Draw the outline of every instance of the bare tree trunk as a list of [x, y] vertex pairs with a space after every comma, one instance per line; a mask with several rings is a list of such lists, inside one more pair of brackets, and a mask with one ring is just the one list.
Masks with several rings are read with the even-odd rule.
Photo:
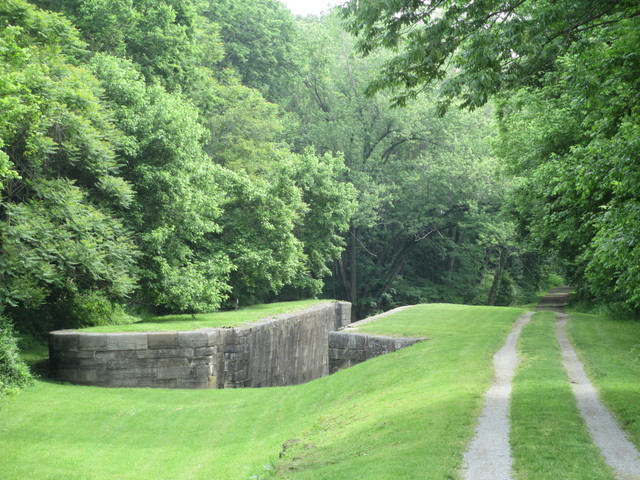
[[488, 305], [495, 306], [497, 296], [499, 288], [502, 275], [502, 251], [500, 248], [498, 255], [498, 265], [495, 272], [494, 277], [490, 291], [488, 301]]
[[349, 292], [348, 294], [349, 300], [352, 304], [351, 311], [351, 322], [358, 320], [357, 311], [358, 294], [357, 273], [357, 231], [355, 227], [351, 227], [350, 258], [350, 265]]

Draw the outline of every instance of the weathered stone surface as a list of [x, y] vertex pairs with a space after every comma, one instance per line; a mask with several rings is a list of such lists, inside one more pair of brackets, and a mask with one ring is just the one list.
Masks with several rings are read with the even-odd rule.
[[88, 333], [78, 337], [78, 349], [83, 350], [89, 350], [104, 349], [107, 344], [107, 338], [105, 334], [99, 333]]
[[147, 334], [148, 344], [148, 349], [174, 349], [178, 347], [178, 332], [151, 332]]
[[113, 333], [106, 336], [107, 342], [104, 350], [119, 350], [121, 351], [130, 350], [148, 349], [147, 338], [147, 333]]
[[188, 331], [186, 332], [178, 332], [178, 346], [183, 347], [200, 348], [208, 346], [209, 335], [208, 335], [207, 331]]
[[418, 342], [424, 340], [419, 338], [400, 338], [339, 331], [329, 333], [329, 367], [330, 373], [352, 366], [378, 356], [398, 350], [413, 345]]
[[78, 351], [78, 346], [79, 337], [76, 332], [66, 331], [60, 331], [55, 333], [56, 335], [50, 337], [50, 350], [57, 351]]

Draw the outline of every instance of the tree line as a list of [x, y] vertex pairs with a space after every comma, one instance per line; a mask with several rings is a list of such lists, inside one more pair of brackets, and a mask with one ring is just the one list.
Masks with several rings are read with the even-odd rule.
[[638, 307], [635, 254], [633, 149], [637, 147], [637, 61], [633, 47], [637, 34], [633, 3], [564, 1], [556, 6], [494, 1], [460, 8], [450, 2], [353, 2], [323, 17], [296, 18], [277, 0], [31, 0], [7, 0], [0, 5], [0, 185], [0, 312], [5, 333], [13, 327], [38, 336], [52, 329], [132, 321], [131, 314], [196, 313], [268, 301], [317, 296], [351, 300], [355, 319], [399, 305], [433, 301], [502, 305], [531, 300], [561, 262], [571, 282], [609, 302], [630, 309]]
[[553, 2], [511, 1], [496, 0], [463, 4], [457, 2], [400, 0], [396, 2], [351, 1], [342, 11], [349, 31], [358, 36], [358, 50], [364, 54], [390, 50], [394, 52], [367, 87], [369, 92], [392, 90], [395, 104], [409, 104], [426, 88], [436, 87], [440, 112], [457, 107], [474, 110], [493, 101], [498, 130], [494, 152], [517, 181], [508, 199], [519, 245], [529, 245], [532, 251], [556, 255], [563, 265], [567, 278], [583, 297], [607, 306], [614, 313], [637, 316], [640, 309], [639, 185], [640, 81], [640, 7], [635, 0], [562, 0]]

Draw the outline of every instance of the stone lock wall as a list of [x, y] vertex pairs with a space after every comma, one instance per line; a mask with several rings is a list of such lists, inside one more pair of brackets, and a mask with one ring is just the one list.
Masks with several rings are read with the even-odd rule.
[[350, 318], [350, 304], [346, 302], [327, 302], [305, 310], [262, 320], [244, 327], [206, 329], [182, 332], [88, 333], [74, 331], [58, 331], [49, 333], [52, 374], [57, 380], [80, 384], [114, 387], [215, 388], [258, 387], [298, 384], [329, 374], [328, 341], [329, 333], [347, 325]]
[[396, 351], [413, 345], [424, 339], [416, 338], [400, 338], [342, 331], [335, 331], [329, 333], [329, 351], [330, 373], [334, 373], [339, 370], [347, 368], [375, 357]]

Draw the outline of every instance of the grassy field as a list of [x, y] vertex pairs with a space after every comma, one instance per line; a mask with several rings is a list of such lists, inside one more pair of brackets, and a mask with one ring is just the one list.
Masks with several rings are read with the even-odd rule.
[[183, 331], [203, 328], [226, 327], [233, 327], [281, 314], [308, 308], [331, 300], [303, 300], [301, 301], [281, 302], [255, 305], [231, 311], [225, 311], [203, 314], [193, 314], [171, 315], [147, 318], [134, 323], [122, 325], [112, 325], [83, 328], [82, 331], [95, 332], [135, 332], [158, 331]]
[[[210, 390], [114, 389], [74, 386], [42, 380], [18, 395], [0, 400], [0, 476], [3, 480], [200, 479], [232, 480], [249, 479], [359, 479], [459, 479], [463, 453], [470, 440], [492, 375], [491, 359], [522, 310], [510, 308], [476, 307], [453, 305], [420, 305], [360, 327], [360, 331], [392, 335], [426, 337], [426, 341], [304, 385], [266, 389]], [[554, 314], [538, 313], [524, 330], [519, 344], [522, 360], [514, 382], [511, 416], [516, 479], [551, 479], [592, 480], [613, 478], [589, 439], [577, 410], [562, 366], [553, 328]], [[639, 445], [640, 441], [640, 323], [615, 322], [590, 315], [572, 314], [568, 331], [603, 398]]]
[[15, 397], [0, 401], [0, 462], [3, 479], [137, 479], [252, 479], [269, 478], [322, 479], [456, 479], [491, 377], [491, 358], [522, 311], [518, 309], [445, 305], [425, 305], [411, 308], [367, 326], [366, 330], [390, 334], [428, 337], [426, 341], [407, 349], [372, 360], [305, 385], [269, 389], [209, 390], [111, 389], [65, 385], [42, 381]]
[[614, 480], [614, 474], [604, 462], [597, 447], [592, 443], [587, 429], [580, 415], [563, 366], [559, 347], [555, 334], [556, 314], [551, 312], [539, 312], [534, 315], [530, 324], [524, 328], [519, 343], [520, 364], [513, 385], [511, 408], [511, 442], [515, 476], [519, 480], [552, 480], [563, 479]]

